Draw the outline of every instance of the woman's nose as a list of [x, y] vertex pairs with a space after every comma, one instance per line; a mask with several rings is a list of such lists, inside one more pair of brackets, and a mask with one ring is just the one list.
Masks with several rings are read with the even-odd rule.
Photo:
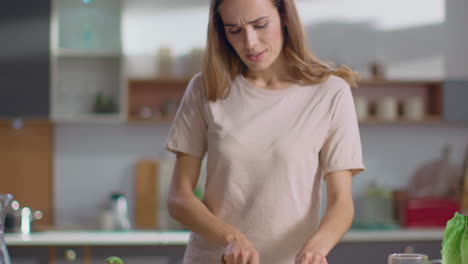
[[255, 47], [258, 43], [258, 39], [257, 32], [253, 29], [248, 29], [246, 30], [245, 31], [245, 46], [247, 49], [251, 49], [255, 48]]

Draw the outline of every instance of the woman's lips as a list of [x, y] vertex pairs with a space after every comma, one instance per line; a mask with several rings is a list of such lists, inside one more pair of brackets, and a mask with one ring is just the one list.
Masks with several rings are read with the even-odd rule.
[[263, 52], [251, 54], [247, 54], [247, 57], [250, 61], [257, 62], [263, 59], [264, 55], [265, 55], [266, 51], [261, 51]]

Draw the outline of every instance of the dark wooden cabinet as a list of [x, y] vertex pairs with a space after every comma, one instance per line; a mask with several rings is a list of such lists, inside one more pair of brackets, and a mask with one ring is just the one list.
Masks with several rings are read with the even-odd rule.
[[181, 264], [185, 248], [183, 245], [177, 246], [166, 246], [47, 246], [43, 247], [33, 246], [13, 246], [8, 248], [10, 254], [11, 262], [15, 264], [89, 264], [93, 263], [100, 264], [104, 264], [106, 259], [111, 256], [115, 256], [119, 257], [127, 264], [145, 264], [149, 263], [158, 264]]
[[387, 263], [388, 255], [395, 253], [415, 253], [426, 254], [432, 260], [441, 258], [440, 252], [441, 250], [441, 241], [434, 241], [430, 242], [376, 242], [354, 243], [341, 243], [336, 246], [329, 255], [327, 259], [328, 263], [339, 264], [344, 264], [348, 263], [355, 264], [363, 263], [382, 264]]
[[45, 264], [49, 263], [49, 247], [45, 246], [44, 247], [32, 246], [8, 246], [8, 249], [11, 260], [11, 263], [18, 264]]
[[49, 43], [50, 29], [50, 0], [16, 0], [14, 1], [2, 1], [0, 12], [0, 101], [0, 117], [40, 117], [45, 118], [49, 117], [50, 79], [50, 47]]
[[[18, 264], [77, 263], [83, 264], [96, 263], [104, 263], [107, 258], [111, 256], [118, 256], [127, 264], [144, 264], [148, 263], [161, 264], [181, 264], [185, 248], [183, 245], [173, 246], [166, 245], [152, 246], [123, 246], [72, 246], [68, 247], [64, 246], [36, 247], [12, 247], [11, 251], [12, 263]], [[388, 256], [393, 253], [407, 253], [411, 252], [424, 254], [428, 255], [431, 260], [436, 259], [440, 259], [441, 241], [430, 241], [404, 242], [400, 241], [398, 242], [347, 242], [338, 244], [333, 250], [328, 257], [328, 263], [339, 264], [354, 263], [387, 263]], [[71, 253], [74, 258], [68, 258]]]
[[91, 248], [91, 263], [105, 263], [106, 258], [110, 256], [117, 256], [121, 258], [124, 263], [139, 264], [153, 263], [156, 264], [178, 264], [182, 263], [183, 254], [185, 250], [185, 246], [171, 246], [165, 245], [167, 246], [96, 246]]
[[44, 218], [36, 223], [43, 226], [53, 226], [53, 150], [54, 126], [49, 120], [36, 120], [6, 121], [0, 119], [0, 193], [9, 193], [13, 194], [15, 200], [19, 201], [21, 206], [29, 207], [33, 210], [39, 210], [43, 212]]

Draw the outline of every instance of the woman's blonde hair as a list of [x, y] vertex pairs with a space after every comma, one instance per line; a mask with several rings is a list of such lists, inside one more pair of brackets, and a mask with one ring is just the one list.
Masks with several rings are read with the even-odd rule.
[[[271, 0], [276, 7], [280, 15], [283, 27], [284, 40], [283, 53], [291, 66], [294, 78], [308, 84], [317, 84], [325, 81], [332, 75], [336, 75], [342, 78], [351, 86], [356, 87], [356, 82], [359, 78], [359, 74], [353, 71], [346, 66], [342, 65], [336, 69], [324, 62], [318, 59], [309, 49], [306, 39], [306, 35], [304, 31], [295, 5], [294, 0]], [[203, 80], [205, 88], [205, 93], [208, 100], [215, 101], [224, 97], [228, 94], [230, 85], [234, 77], [241, 73], [246, 73], [247, 67], [241, 60], [227, 39], [219, 10], [223, 0], [211, 0], [209, 20], [207, 36], [207, 44], [203, 60]]]

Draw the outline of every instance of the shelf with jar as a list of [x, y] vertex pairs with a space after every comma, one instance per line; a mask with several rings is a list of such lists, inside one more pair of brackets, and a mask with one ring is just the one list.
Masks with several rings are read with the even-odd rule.
[[121, 38], [121, 24], [122, 0], [52, 0], [51, 29], [51, 118], [54, 122], [117, 123], [125, 121], [125, 84], [123, 74], [123, 62]]
[[166, 79], [140, 80], [130, 80], [128, 83], [128, 108], [127, 110], [128, 122], [135, 123], [170, 123], [175, 115], [189, 80], [187, 79]]
[[440, 124], [443, 120], [443, 81], [405, 80], [366, 80], [358, 83], [359, 87], [352, 90], [358, 119], [361, 124]]
[[[440, 124], [442, 120], [442, 93], [442, 81], [390, 80], [364, 80], [358, 83], [359, 87], [352, 90], [355, 101], [356, 110], [360, 124]], [[178, 79], [161, 78], [148, 80], [130, 80], [128, 84], [128, 121], [140, 123], [167, 123], [171, 122], [189, 80], [184, 78]]]

